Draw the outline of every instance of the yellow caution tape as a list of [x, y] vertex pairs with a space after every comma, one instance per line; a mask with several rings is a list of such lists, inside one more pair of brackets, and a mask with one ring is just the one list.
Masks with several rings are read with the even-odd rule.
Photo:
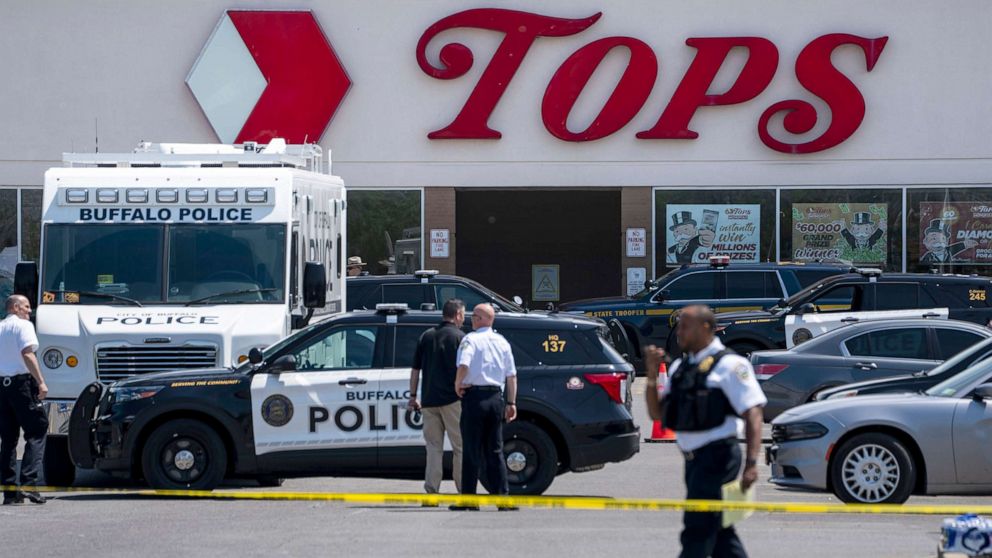
[[[992, 515], [992, 505], [934, 505], [846, 504], [776, 502], [728, 502], [717, 500], [640, 499], [593, 497], [508, 496], [441, 494], [285, 492], [238, 490], [145, 490], [98, 488], [47, 487], [31, 487], [35, 491], [50, 493], [66, 493], [91, 492], [124, 494], [151, 497], [271, 501], [320, 501], [359, 504], [404, 505], [512, 506], [547, 509], [712, 512], [753, 510], [757, 512], [778, 513], [829, 514], [835, 513], [854, 514], [958, 515], [969, 513]], [[0, 490], [13, 491], [19, 488], [10, 486], [0, 486]]]

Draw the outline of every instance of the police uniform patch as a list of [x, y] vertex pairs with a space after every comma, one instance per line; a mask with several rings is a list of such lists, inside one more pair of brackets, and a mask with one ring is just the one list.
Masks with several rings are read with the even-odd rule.
[[264, 421], [268, 424], [275, 427], [280, 427], [289, 423], [293, 416], [293, 406], [290, 400], [286, 397], [279, 394], [267, 397], [263, 402], [261, 406], [261, 414]]
[[740, 380], [747, 380], [751, 373], [748, 366], [744, 364], [742, 364], [737, 367], [735, 371]]
[[702, 373], [708, 373], [714, 362], [714, 358], [712, 356], [708, 356], [703, 360], [699, 363], [698, 368]]

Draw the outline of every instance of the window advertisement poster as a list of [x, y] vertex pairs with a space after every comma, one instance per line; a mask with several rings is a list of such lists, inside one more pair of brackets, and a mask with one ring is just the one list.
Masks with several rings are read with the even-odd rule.
[[666, 263], [673, 264], [707, 263], [712, 255], [729, 255], [731, 262], [748, 263], [759, 263], [760, 233], [760, 204], [710, 205], [668, 204], [666, 208], [667, 231], [666, 236]]
[[992, 265], [992, 201], [988, 202], [920, 202], [920, 264], [965, 263], [980, 265]]
[[792, 205], [793, 228], [792, 235], [793, 261], [822, 261], [839, 260], [856, 264], [885, 264], [887, 257], [887, 220], [888, 212], [886, 204], [855, 203], [796, 203]]

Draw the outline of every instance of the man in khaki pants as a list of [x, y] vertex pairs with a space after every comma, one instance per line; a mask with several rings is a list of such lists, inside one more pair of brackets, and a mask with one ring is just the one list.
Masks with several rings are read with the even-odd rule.
[[[457, 370], [456, 359], [458, 348], [465, 334], [461, 329], [465, 316], [464, 303], [458, 299], [449, 299], [443, 306], [443, 321], [423, 334], [418, 343], [413, 362], [410, 380], [410, 407], [422, 411], [423, 427], [427, 456], [424, 490], [429, 494], [438, 493], [443, 475], [444, 434], [448, 435], [453, 452], [453, 476], [457, 491], [461, 490], [462, 439], [460, 429], [461, 403], [454, 389]], [[424, 375], [422, 397], [418, 400], [417, 396], [420, 373]]]

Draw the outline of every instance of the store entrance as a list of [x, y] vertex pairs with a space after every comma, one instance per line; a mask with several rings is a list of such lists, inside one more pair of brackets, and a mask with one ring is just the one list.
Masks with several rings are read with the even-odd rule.
[[[532, 292], [533, 266], [557, 266], [558, 302], [600, 296], [621, 295], [621, 243], [620, 218], [621, 194], [619, 190], [473, 190], [456, 191], [456, 273], [476, 280], [506, 297], [518, 295], [529, 303], [531, 308], [542, 308], [547, 302], [536, 300]], [[553, 293], [555, 276], [554, 268], [537, 269], [538, 299], [547, 298]]]

